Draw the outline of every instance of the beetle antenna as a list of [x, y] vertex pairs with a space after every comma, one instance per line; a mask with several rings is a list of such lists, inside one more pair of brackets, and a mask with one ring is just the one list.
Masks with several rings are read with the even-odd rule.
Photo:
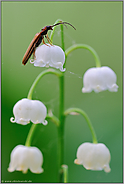
[[62, 22], [65, 24], [67, 24], [74, 28], [76, 31], [76, 28], [71, 24], [67, 22]]
[[60, 22], [58, 23], [53, 25], [52, 27], [56, 26], [60, 24], [61, 24], [65, 25], [66, 29], [68, 27], [64, 24], [67, 24], [74, 28], [76, 31], [76, 28], [71, 24], [67, 22]]

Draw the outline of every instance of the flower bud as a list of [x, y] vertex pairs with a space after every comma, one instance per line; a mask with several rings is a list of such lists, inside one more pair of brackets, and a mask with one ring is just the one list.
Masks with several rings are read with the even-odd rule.
[[59, 46], [47, 44], [47, 45], [44, 44], [36, 48], [35, 54], [35, 58], [32, 63], [32, 61], [29, 62], [34, 64], [34, 66], [45, 67], [53, 67], [57, 69], [60, 69], [61, 72], [65, 71], [65, 69], [63, 69], [63, 67], [65, 60], [65, 56], [64, 52]]
[[93, 143], [85, 143], [81, 144], [78, 148], [77, 153], [77, 159], [75, 159], [74, 163], [77, 164], [82, 165], [88, 170], [104, 170], [106, 172], [110, 172], [110, 170], [111, 170], [109, 166], [110, 158], [110, 154], [109, 150], [104, 144], [100, 143], [95, 144]]
[[29, 123], [31, 121], [35, 124], [41, 123], [45, 125], [47, 124], [47, 121], [45, 119], [47, 114], [47, 110], [44, 104], [41, 102], [37, 100], [30, 100], [25, 98], [21, 100], [16, 103], [13, 109], [13, 113], [15, 117], [15, 120], [13, 117], [9, 120], [14, 123], [15, 122], [19, 124], [25, 125]]
[[82, 88], [82, 92], [84, 93], [88, 93], [92, 91], [93, 89], [96, 92], [100, 92], [106, 90], [108, 90], [112, 92], [116, 92], [118, 91], [118, 87], [116, 83], [117, 78], [115, 72], [110, 68], [106, 66], [102, 66], [104, 67], [91, 68], [86, 71], [84, 75], [83, 80], [84, 87]]
[[42, 173], [43, 171], [42, 165], [43, 163], [43, 156], [41, 152], [38, 148], [34, 147], [29, 147], [21, 145], [16, 146], [12, 151], [11, 154], [11, 159], [8, 170], [10, 172], [12, 172], [16, 170], [19, 171], [23, 171], [21, 172], [26, 173], [29, 168], [32, 173]]

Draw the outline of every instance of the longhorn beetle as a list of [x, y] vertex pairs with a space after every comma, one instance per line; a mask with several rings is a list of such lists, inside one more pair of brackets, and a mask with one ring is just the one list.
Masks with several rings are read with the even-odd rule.
[[51, 42], [50, 38], [49, 38], [47, 33], [49, 29], [50, 30], [54, 30], [52, 29], [55, 25], [56, 26], [60, 24], [62, 24], [66, 26], [65, 24], [67, 24], [71, 26], [76, 30], [76, 28], [69, 23], [67, 22], [60, 22], [58, 23], [57, 23], [51, 26], [46, 26], [42, 28], [41, 32], [37, 33], [36, 34], [30, 44], [23, 58], [22, 63], [23, 64], [25, 65], [28, 61], [28, 60], [31, 56], [33, 52], [33, 55], [35, 55], [35, 51], [36, 47], [38, 47], [40, 44], [42, 42], [47, 45], [44, 41], [44, 35], [45, 37], [50, 44], [51, 45], [52, 45]]

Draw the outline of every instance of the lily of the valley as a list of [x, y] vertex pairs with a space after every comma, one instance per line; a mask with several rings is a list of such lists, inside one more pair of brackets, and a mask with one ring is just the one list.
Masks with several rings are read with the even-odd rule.
[[93, 143], [89, 143], [87, 142], [82, 144], [78, 147], [77, 154], [77, 159], [75, 159], [74, 163], [79, 165], [83, 165], [87, 170], [104, 170], [106, 172], [110, 172], [110, 170], [111, 170], [109, 166], [110, 158], [111, 157], [110, 154], [109, 150], [104, 144], [100, 143], [95, 144]]
[[22, 99], [15, 104], [13, 109], [13, 113], [15, 117], [14, 119], [13, 117], [9, 120], [14, 123], [15, 123], [15, 122], [19, 124], [25, 125], [29, 123], [31, 121], [35, 124], [41, 123], [45, 125], [47, 124], [47, 121], [45, 119], [47, 114], [47, 110], [45, 105], [41, 102], [37, 100], [32, 100], [25, 98], [23, 99]]
[[115, 72], [110, 68], [106, 66], [102, 66], [104, 67], [91, 68], [86, 71], [83, 78], [83, 84], [84, 88], [83, 86], [82, 91], [84, 93], [88, 93], [92, 91], [93, 89], [96, 92], [100, 92], [106, 90], [108, 90], [112, 92], [116, 92], [118, 91], [118, 87], [116, 83], [117, 78]]
[[43, 171], [42, 165], [43, 163], [43, 156], [41, 152], [38, 148], [34, 147], [29, 147], [21, 145], [16, 146], [13, 150], [12, 149], [10, 160], [11, 158], [8, 170], [10, 172], [12, 172], [16, 170], [19, 171], [23, 171], [21, 172], [26, 173], [29, 168], [32, 173], [42, 173]]
[[34, 64], [34, 66], [43, 67], [53, 67], [57, 69], [58, 69], [63, 72], [64, 71], [66, 70], [62, 68], [64, 67], [63, 66], [65, 61], [65, 56], [64, 52], [59, 46], [47, 44], [47, 45], [44, 44], [38, 47], [37, 48], [35, 52], [35, 57], [32, 63], [32, 60], [29, 62]]

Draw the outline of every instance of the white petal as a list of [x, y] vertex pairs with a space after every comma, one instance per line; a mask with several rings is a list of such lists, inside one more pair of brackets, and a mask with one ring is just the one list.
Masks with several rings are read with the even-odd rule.
[[8, 171], [11, 172], [15, 171], [13, 170], [17, 170], [26, 171], [28, 168], [29, 160], [27, 158], [28, 151], [27, 147], [26, 147], [22, 145], [17, 145], [19, 146], [16, 146], [13, 150], [11, 154], [11, 161], [9, 165]]
[[38, 66], [43, 67], [48, 63], [50, 62], [50, 54], [48, 54], [50, 51], [50, 46], [51, 45], [47, 46], [43, 44], [44, 45], [42, 45], [38, 47], [37, 48], [35, 52], [36, 60], [34, 60], [34, 66]]
[[25, 98], [21, 100], [16, 103], [13, 109], [13, 114], [14, 112], [15, 120], [13, 117], [9, 120], [14, 123], [15, 123], [15, 122], [19, 124], [25, 125], [29, 123], [31, 122], [29, 121], [31, 121], [36, 124], [39, 123], [43, 123], [45, 125], [47, 124], [47, 120], [46, 122], [45, 119], [47, 114], [47, 110], [44, 104], [41, 102], [37, 100], [30, 100]]
[[36, 49], [35, 54], [35, 58], [33, 62], [30, 63], [34, 63], [34, 66], [45, 67], [50, 67], [48, 66], [53, 67], [59, 69], [61, 70], [59, 71], [65, 71], [65, 69], [63, 69], [63, 65], [65, 61], [65, 56], [64, 52], [59, 46], [47, 44], [47, 45], [44, 44], [40, 46]]
[[31, 102], [32, 108], [30, 112], [30, 118], [33, 123], [40, 123], [44, 121], [46, 117], [47, 113], [47, 110], [44, 104], [41, 102], [37, 100], [32, 100]]
[[31, 109], [31, 101], [28, 99], [25, 98], [21, 100], [16, 103], [13, 109], [13, 113], [15, 117], [15, 122], [21, 124], [28, 124], [30, 120], [29, 113]]
[[30, 148], [29, 156], [31, 161], [29, 166], [29, 170], [30, 168], [31, 172], [36, 173], [42, 173], [43, 171], [43, 169], [41, 167], [43, 163], [43, 156], [41, 152], [38, 148], [34, 147], [30, 147], [29, 150]]
[[108, 149], [104, 144], [100, 143], [96, 144], [90, 143], [84, 143], [80, 145], [77, 151], [77, 158], [74, 162], [74, 163], [82, 165], [87, 169], [90, 170], [104, 170], [106, 172], [110, 172], [109, 161], [110, 163], [110, 153]]
[[58, 68], [62, 71], [66, 71], [63, 69], [63, 65], [65, 61], [65, 55], [62, 49], [58, 46], [55, 46], [55, 45], [51, 47], [51, 61], [49, 65], [52, 67], [54, 67], [58, 69]]
[[82, 92], [84, 93], [88, 93], [92, 91], [93, 89], [96, 93], [106, 90], [108, 90], [112, 92], [116, 92], [118, 89], [118, 85], [117, 87], [116, 82], [117, 78], [116, 75], [112, 69], [106, 66], [102, 66], [104, 67], [92, 68], [88, 69], [85, 73], [83, 79], [83, 83], [84, 87], [82, 88]]
[[38, 148], [34, 147], [29, 147], [21, 145], [17, 145], [19, 146], [16, 146], [13, 150], [11, 154], [11, 159], [8, 170], [10, 172], [12, 172], [16, 170], [19, 171], [23, 171], [21, 172], [26, 173], [29, 168], [31, 170], [31, 172], [36, 173], [42, 173], [43, 171], [42, 167], [43, 161], [43, 157], [41, 152]]

